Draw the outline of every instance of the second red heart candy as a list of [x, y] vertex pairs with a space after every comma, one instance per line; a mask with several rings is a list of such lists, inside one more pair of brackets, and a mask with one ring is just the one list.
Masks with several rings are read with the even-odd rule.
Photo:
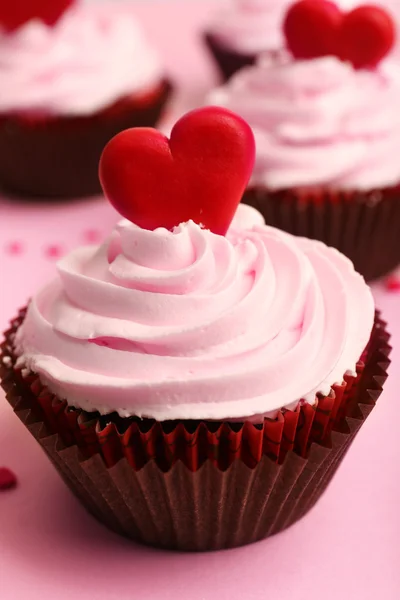
[[321, 0], [302, 0], [292, 5], [288, 11], [283, 26], [286, 40], [288, 48], [295, 58], [306, 59], [335, 54], [339, 29], [342, 18], [342, 14], [339, 8], [332, 2]]
[[38, 19], [42, 21], [47, 25], [52, 26], [58, 21], [66, 10], [75, 4], [76, 0], [2, 0], [0, 3], [0, 29], [3, 28], [7, 31], [11, 32], [33, 19]]
[[328, 0], [300, 0], [292, 5], [287, 12], [283, 26], [287, 47], [294, 57], [300, 59], [308, 59], [331, 55], [352, 63], [355, 68], [373, 68], [388, 54], [395, 42], [395, 28], [393, 20], [388, 12], [379, 6], [369, 5], [360, 6], [349, 12], [342, 12], [336, 4]]
[[389, 53], [394, 44], [396, 35], [394, 22], [390, 15], [384, 10], [378, 6], [367, 5], [358, 7], [346, 14], [345, 13], [339, 32], [339, 56], [344, 60], [351, 62], [355, 68], [373, 68]]

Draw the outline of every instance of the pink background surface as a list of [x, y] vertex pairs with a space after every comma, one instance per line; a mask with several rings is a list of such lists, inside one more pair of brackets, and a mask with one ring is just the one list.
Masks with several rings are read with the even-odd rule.
[[[87, 515], [61, 481], [40, 449], [0, 396], [0, 466], [7, 465], [17, 473], [20, 485], [16, 490], [0, 493], [0, 600], [95, 598], [99, 600], [174, 600], [179, 597], [195, 600], [217, 599], [243, 600], [304, 600], [370, 599], [397, 600], [400, 596], [400, 503], [399, 428], [396, 417], [397, 394], [400, 384], [400, 293], [386, 293], [381, 285], [375, 285], [374, 294], [378, 305], [389, 322], [395, 348], [390, 376], [382, 396], [322, 500], [301, 522], [274, 538], [242, 549], [199, 555], [185, 555], [156, 551], [135, 545], [110, 533]], [[0, 325], [2, 329], [35, 289], [53, 275], [56, 256], [88, 240], [94, 241], [108, 233], [117, 219], [116, 213], [101, 199], [60, 205], [22, 204], [0, 198], [0, 268], [2, 287], [0, 298]], [[168, 66], [182, 90], [184, 105], [192, 103], [212, 82], [213, 71], [200, 45], [195, 43], [193, 32], [207, 16], [208, 3], [196, 5], [186, 1], [169, 8], [164, 4], [137, 7], [137, 11], [154, 40], [164, 51]], [[180, 38], [159, 23], [173, 22], [174, 17], [180, 21]], [[158, 20], [152, 18], [154, 9]]]

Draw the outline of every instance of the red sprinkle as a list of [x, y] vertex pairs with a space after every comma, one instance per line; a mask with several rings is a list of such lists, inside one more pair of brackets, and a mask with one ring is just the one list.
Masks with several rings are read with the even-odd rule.
[[24, 249], [22, 243], [18, 241], [12, 241], [5, 246], [5, 252], [10, 255], [13, 256], [21, 255], [22, 254]]
[[393, 275], [388, 277], [385, 281], [385, 286], [388, 291], [395, 292], [399, 292], [400, 290], [400, 276]]
[[45, 254], [48, 258], [55, 259], [59, 258], [62, 256], [63, 252], [62, 248], [60, 246], [56, 245], [49, 245], [45, 250]]
[[89, 229], [84, 232], [83, 235], [84, 240], [89, 243], [95, 243], [101, 240], [101, 233], [99, 230], [93, 229]]
[[16, 487], [17, 483], [17, 478], [15, 474], [9, 469], [5, 467], [0, 467], [0, 491], [4, 491]]

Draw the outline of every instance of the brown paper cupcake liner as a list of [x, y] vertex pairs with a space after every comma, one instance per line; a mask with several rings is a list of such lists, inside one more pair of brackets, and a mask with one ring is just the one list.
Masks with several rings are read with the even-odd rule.
[[7, 115], [0, 118], [0, 187], [7, 193], [21, 197], [42, 198], [73, 198], [99, 194], [101, 190], [98, 174], [98, 166], [101, 153], [107, 142], [119, 132], [130, 127], [145, 126], [152, 127], [158, 122], [172, 90], [171, 82], [165, 80], [152, 91], [141, 96], [136, 94], [121, 100], [104, 110], [93, 115], [78, 117], [50, 117]]
[[283, 410], [273, 419], [264, 419], [263, 424], [186, 421], [169, 421], [161, 423], [150, 419], [121, 418], [116, 414], [102, 416], [97, 413], [89, 413], [69, 406], [54, 395], [41, 382], [38, 376], [15, 366], [12, 338], [25, 316], [23, 309], [7, 334], [3, 353], [12, 368], [9, 376], [19, 391], [19, 395], [25, 398], [29, 395], [33, 406], [41, 413], [49, 429], [60, 435], [66, 445], [76, 444], [87, 457], [100, 453], [106, 465], [110, 468], [124, 456], [136, 471], [153, 459], [165, 471], [180, 459], [190, 470], [195, 471], [208, 459], [224, 471], [234, 460], [239, 459], [250, 467], [254, 467], [264, 454], [276, 462], [282, 463], [287, 453], [293, 450], [301, 456], [306, 456], [311, 443], [325, 440], [336, 423], [340, 421], [365, 366], [361, 360], [358, 365], [356, 378], [345, 374], [343, 384], [333, 386], [330, 395], [317, 397], [312, 407], [307, 403], [299, 404], [296, 410]]
[[[22, 373], [14, 368], [13, 337], [24, 316], [22, 311], [11, 327], [2, 346], [1, 375], [8, 400], [16, 413], [41, 445], [68, 486], [93, 515], [114, 531], [140, 542], [160, 547], [183, 550], [204, 550], [233, 547], [261, 539], [284, 529], [302, 517], [316, 502], [328, 484], [358, 430], [378, 399], [385, 379], [390, 349], [386, 325], [377, 315], [371, 340], [364, 356], [365, 368], [360, 363], [357, 380], [337, 387], [337, 393], [331, 395], [329, 405], [323, 403], [321, 398], [316, 409], [308, 406], [306, 412], [314, 412], [313, 420], [300, 410], [282, 413], [283, 428], [280, 420], [266, 421], [261, 429], [251, 424], [171, 423], [164, 427], [158, 423], [109, 417], [111, 423], [103, 424], [105, 418], [69, 408], [56, 399], [39, 401], [43, 396], [50, 396], [34, 375]], [[271, 451], [278, 439], [280, 450]], [[321, 404], [324, 408], [318, 416]]]
[[361, 273], [368, 282], [388, 274], [400, 264], [400, 245], [398, 239], [400, 227], [400, 186], [367, 192], [347, 193], [338, 193], [323, 191], [303, 192], [294, 190], [270, 191], [261, 187], [249, 188], [241, 201], [254, 207], [263, 214], [267, 224], [283, 230], [295, 235], [323, 241], [328, 245], [336, 248], [351, 259], [357, 271]]
[[255, 63], [257, 56], [255, 55], [250, 55], [242, 54], [221, 45], [215, 37], [209, 33], [204, 34], [204, 41], [207, 47], [214, 59], [217, 65], [222, 78], [225, 81], [229, 80], [237, 71], [244, 67]]

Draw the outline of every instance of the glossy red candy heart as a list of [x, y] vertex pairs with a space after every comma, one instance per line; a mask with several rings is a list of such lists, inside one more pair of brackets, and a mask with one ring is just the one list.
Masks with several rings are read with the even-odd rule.
[[370, 5], [366, 5], [358, 7], [345, 15], [340, 28], [338, 46], [340, 50], [339, 55], [342, 60], [346, 60], [352, 63], [355, 68], [375, 67], [388, 53], [394, 45], [396, 35], [395, 26], [393, 20], [385, 10], [379, 7]]
[[339, 8], [333, 2], [322, 0], [303, 0], [294, 4], [289, 8], [284, 21], [283, 28], [287, 43], [287, 47], [295, 58], [306, 59], [335, 54], [337, 49], [338, 33], [343, 16]]
[[355, 68], [373, 68], [386, 56], [393, 46], [395, 41], [395, 27], [393, 21], [388, 12], [378, 6], [370, 5], [361, 6], [347, 13], [342, 12], [334, 3], [328, 0], [300, 0], [289, 8], [284, 21], [283, 28], [288, 48], [295, 58], [306, 59], [331, 55], [352, 63]]
[[38, 19], [51, 26], [55, 24], [66, 10], [75, 3], [76, 0], [0, 0], [0, 28], [4, 28], [8, 32], [14, 31], [27, 22], [33, 19]]
[[102, 186], [106, 196], [121, 215], [143, 228], [151, 230], [161, 227], [169, 229], [191, 219], [218, 234], [224, 235], [228, 229], [252, 172], [255, 156], [255, 143], [251, 129], [243, 119], [228, 110], [218, 107], [205, 107], [188, 113], [177, 122], [172, 130], [170, 140], [157, 130], [148, 128], [136, 128], [127, 130], [114, 137], [104, 149], [100, 162], [99, 173]]

